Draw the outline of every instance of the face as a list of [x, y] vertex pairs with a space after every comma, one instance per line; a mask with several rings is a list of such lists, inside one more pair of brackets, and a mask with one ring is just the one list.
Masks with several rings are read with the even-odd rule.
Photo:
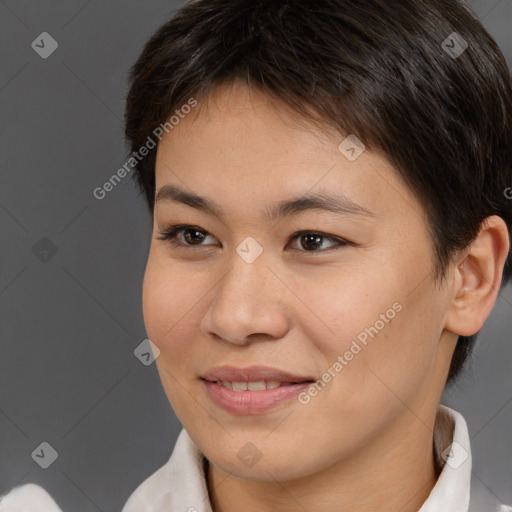
[[[402, 431], [425, 430], [421, 420], [435, 410], [441, 395], [453, 345], [448, 344], [444, 330], [447, 293], [433, 278], [433, 251], [427, 230], [427, 221], [416, 198], [384, 157], [365, 149], [359, 156], [339, 133], [323, 131], [300, 121], [294, 114], [255, 91], [235, 86], [215, 89], [208, 99], [208, 110], [200, 103], [194, 112], [186, 116], [159, 142], [156, 165], [156, 192], [153, 233], [143, 287], [144, 317], [148, 336], [161, 352], [156, 362], [163, 386], [176, 415], [195, 443], [216, 467], [243, 478], [263, 480], [302, 478], [354, 456]], [[260, 381], [248, 390], [229, 390], [211, 380]], [[203, 198], [203, 203], [172, 193], [170, 186]], [[240, 375], [214, 374], [221, 365], [239, 369]], [[260, 389], [261, 381], [280, 380], [284, 384], [274, 389]], [[279, 204], [314, 195], [317, 201], [298, 201], [280, 209]], [[244, 370], [257, 366], [263, 371], [245, 375]], [[331, 195], [330, 208], [320, 202]], [[170, 228], [181, 225], [173, 238]], [[278, 370], [289, 374], [272, 378]]]

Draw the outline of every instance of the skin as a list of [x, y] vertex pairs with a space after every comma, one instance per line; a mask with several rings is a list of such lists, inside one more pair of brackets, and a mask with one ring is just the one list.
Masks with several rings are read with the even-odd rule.
[[[225, 212], [222, 219], [179, 202], [159, 200], [155, 205], [153, 233], [143, 286], [143, 310], [148, 336], [161, 351], [157, 364], [163, 387], [180, 422], [209, 461], [207, 481], [214, 512], [313, 510], [317, 512], [372, 511], [417, 512], [430, 493], [437, 479], [432, 447], [434, 422], [458, 336], [478, 332], [495, 304], [509, 243], [505, 222], [498, 217], [490, 217], [471, 247], [457, 255], [441, 283], [433, 277], [434, 254], [421, 205], [384, 156], [367, 150], [351, 162], [337, 148], [345, 136], [304, 123], [296, 114], [257, 91], [236, 85], [215, 87], [205, 108], [203, 102], [160, 141], [157, 152], [156, 191], [168, 183], [211, 199]], [[347, 351], [360, 332], [373, 325], [396, 302], [403, 308], [307, 405], [294, 399], [260, 415], [232, 415], [211, 402], [199, 377], [211, 368], [225, 364], [237, 366], [268, 365], [318, 379]], [[310, 210], [270, 223], [263, 218], [264, 210], [275, 202], [318, 191], [342, 193], [374, 214], [367, 216]], [[175, 241], [185, 245], [177, 248], [157, 237], [172, 224], [188, 224], [205, 231], [205, 238], [194, 245], [180, 233]], [[236, 253], [236, 247], [250, 235], [264, 248], [262, 254], [250, 264]], [[261, 459], [249, 468], [236, 455], [250, 441], [261, 452]], [[313, 250], [301, 236], [290, 238], [298, 230], [326, 233]], [[349, 241], [343, 247], [329, 236]]]

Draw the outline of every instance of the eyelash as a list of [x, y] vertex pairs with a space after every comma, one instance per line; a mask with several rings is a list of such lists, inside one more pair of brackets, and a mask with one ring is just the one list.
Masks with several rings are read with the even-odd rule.
[[[158, 240], [166, 241], [176, 248], [192, 249], [200, 247], [205, 247], [205, 245], [194, 245], [184, 244], [180, 242], [175, 242], [177, 234], [183, 231], [190, 230], [199, 231], [207, 236], [211, 234], [206, 231], [196, 226], [188, 225], [173, 225], [162, 232], [158, 232], [160, 236], [157, 237]], [[321, 232], [315, 231], [302, 230], [295, 233], [290, 237], [290, 241], [300, 236], [308, 234], [320, 236], [327, 240], [337, 242], [338, 246], [329, 247], [328, 249], [310, 250], [310, 251], [298, 249], [292, 249], [301, 252], [312, 253], [325, 252], [331, 250], [336, 250], [349, 245], [348, 241], [335, 237], [326, 234]]]

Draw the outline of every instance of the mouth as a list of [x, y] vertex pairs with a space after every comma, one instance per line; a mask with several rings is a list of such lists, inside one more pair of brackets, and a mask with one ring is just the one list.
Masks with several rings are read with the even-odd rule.
[[226, 365], [213, 368], [202, 375], [202, 379], [210, 382], [214, 382], [236, 391], [257, 390], [271, 389], [282, 386], [308, 382], [314, 382], [316, 379], [311, 376], [294, 375], [287, 371], [276, 368], [264, 366], [253, 366], [242, 368]]
[[257, 366], [242, 368], [228, 366], [213, 368], [200, 377], [208, 396], [217, 406], [234, 415], [247, 415], [264, 414], [278, 407], [285, 407], [292, 404], [299, 394], [315, 381], [314, 377], [293, 375], [288, 372], [276, 368]]
[[307, 380], [296, 382], [281, 382], [276, 380], [260, 381], [213, 381], [206, 379], [201, 379], [214, 383], [227, 389], [239, 392], [246, 391], [264, 391], [270, 389], [275, 389], [284, 386], [290, 386], [298, 384], [315, 382], [312, 380]]
[[[256, 381], [242, 382], [237, 381], [231, 382], [213, 382], [203, 379], [201, 379], [208, 397], [212, 402], [225, 411], [233, 415], [259, 415], [267, 413], [279, 407], [285, 407], [295, 403], [298, 395], [311, 385], [311, 381], [297, 382], [293, 383]], [[250, 389], [256, 385], [257, 389]], [[275, 387], [267, 387], [269, 385]]]

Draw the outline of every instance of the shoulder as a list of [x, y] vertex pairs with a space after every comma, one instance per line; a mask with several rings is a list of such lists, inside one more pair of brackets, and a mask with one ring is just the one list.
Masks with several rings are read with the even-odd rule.
[[[434, 452], [437, 464], [442, 469], [437, 483], [432, 493], [432, 502], [435, 496], [435, 508], [425, 510], [438, 510], [441, 503], [446, 504], [446, 500], [456, 498], [452, 503], [469, 503], [465, 511], [470, 512], [512, 512], [512, 507], [503, 503], [493, 490], [480, 479], [473, 470], [469, 432], [466, 422], [462, 414], [446, 406], [440, 404], [436, 418], [434, 433]], [[452, 445], [459, 445], [449, 452], [448, 458], [452, 461], [451, 463], [443, 456]]]
[[139, 485], [130, 497], [123, 507], [122, 512], [139, 512], [142, 510], [150, 511], [155, 510], [166, 500], [169, 492], [168, 485], [168, 463], [155, 472]]
[[195, 509], [200, 512], [204, 509], [204, 502], [209, 498], [205, 479], [202, 454], [190, 438], [186, 430], [182, 428], [171, 455], [166, 464], [159, 469], [140, 484], [127, 501], [122, 512], [162, 512], [172, 510], [186, 510], [193, 509], [192, 504], [196, 504]]
[[30, 483], [13, 489], [6, 495], [0, 498], [0, 512], [62, 512], [55, 502], [43, 488], [33, 483]]

